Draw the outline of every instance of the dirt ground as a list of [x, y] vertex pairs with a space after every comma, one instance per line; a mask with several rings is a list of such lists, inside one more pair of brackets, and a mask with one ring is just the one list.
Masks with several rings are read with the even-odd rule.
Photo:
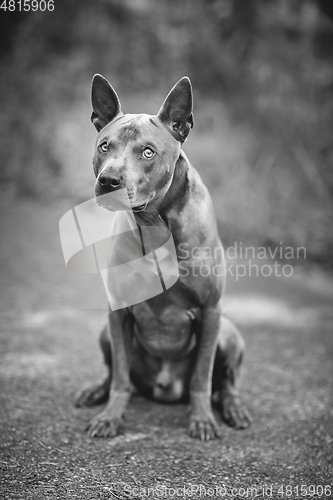
[[254, 278], [230, 279], [225, 300], [228, 312], [241, 329], [248, 346], [242, 377], [242, 397], [254, 419], [252, 427], [245, 431], [234, 431], [221, 423], [222, 438], [205, 444], [187, 436], [187, 405], [161, 405], [136, 397], [130, 402], [124, 435], [108, 440], [88, 438], [84, 427], [101, 408], [76, 409], [73, 404], [77, 390], [103, 376], [102, 358], [97, 345], [98, 334], [105, 320], [106, 296], [99, 276], [71, 274], [64, 265], [58, 231], [58, 219], [72, 206], [65, 202], [58, 206], [41, 206], [31, 202], [1, 203], [1, 407], [0, 496], [4, 499], [52, 499], [175, 498], [330, 498], [328, 485], [332, 484], [332, 440], [333, 276], [313, 266], [296, 267], [291, 278]]

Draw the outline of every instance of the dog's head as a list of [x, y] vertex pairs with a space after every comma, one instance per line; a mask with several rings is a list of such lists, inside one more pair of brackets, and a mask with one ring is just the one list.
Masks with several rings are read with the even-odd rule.
[[115, 91], [106, 79], [100, 75], [95, 75], [92, 82], [92, 104], [93, 110], [91, 119], [98, 132], [93, 163], [96, 179], [95, 192], [96, 197], [122, 189], [126, 188], [132, 209], [138, 212], [154, 206], [168, 190], [172, 182], [175, 166], [180, 154], [181, 145], [186, 139], [193, 124], [191, 83], [187, 77], [183, 77], [170, 91], [157, 115], [137, 114], [123, 114], [118, 96]]

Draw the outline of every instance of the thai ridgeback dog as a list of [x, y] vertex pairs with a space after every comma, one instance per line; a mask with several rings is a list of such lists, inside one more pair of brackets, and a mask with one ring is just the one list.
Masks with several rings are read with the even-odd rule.
[[[251, 418], [240, 402], [237, 385], [244, 349], [244, 342], [238, 330], [222, 313], [222, 296], [225, 278], [223, 272], [214, 272], [215, 268], [223, 269], [223, 255], [211, 198], [199, 175], [189, 162], [181, 147], [194, 124], [192, 109], [193, 105], [191, 83], [187, 77], [182, 78], [170, 91], [157, 115], [137, 114], [123, 114], [118, 96], [107, 80], [100, 75], [95, 75], [92, 84], [92, 121], [98, 133], [93, 164], [96, 178], [95, 196], [126, 188], [137, 226], [164, 226], [171, 230], [181, 271], [178, 280], [171, 288], [148, 300], [110, 313], [107, 324], [101, 334], [100, 342], [108, 370], [105, 380], [83, 391], [75, 403], [78, 407], [95, 405], [107, 401], [106, 407], [89, 424], [87, 429], [91, 437], [114, 437], [122, 428], [124, 413], [134, 387], [142, 394], [161, 402], [190, 401], [189, 435], [207, 441], [219, 436], [220, 432], [212, 410], [212, 402], [217, 406], [222, 418], [229, 426], [239, 429], [249, 427]], [[206, 271], [200, 274], [203, 265]]]

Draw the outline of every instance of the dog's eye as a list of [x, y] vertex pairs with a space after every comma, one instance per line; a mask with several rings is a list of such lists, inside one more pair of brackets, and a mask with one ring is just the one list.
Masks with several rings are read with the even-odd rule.
[[150, 147], [146, 147], [143, 152], [143, 156], [147, 159], [152, 159], [155, 154], [155, 153]]
[[108, 146], [107, 142], [104, 142], [99, 145], [99, 150], [103, 153], [109, 152], [108, 151]]

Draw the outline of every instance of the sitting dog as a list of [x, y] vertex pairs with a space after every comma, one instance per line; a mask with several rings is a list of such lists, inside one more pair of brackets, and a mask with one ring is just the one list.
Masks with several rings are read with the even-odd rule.
[[[211, 198], [198, 173], [189, 162], [181, 147], [193, 126], [191, 81], [185, 76], [170, 91], [157, 115], [137, 114], [123, 114], [118, 96], [108, 81], [100, 75], [95, 75], [92, 84], [92, 121], [98, 133], [93, 164], [96, 178], [95, 193], [97, 197], [125, 188], [138, 227], [157, 226], [171, 230], [181, 274], [175, 284], [158, 295], [147, 300], [109, 313], [108, 322], [102, 332], [100, 341], [108, 373], [105, 380], [83, 391], [77, 401], [76, 406], [90, 406], [107, 401], [106, 407], [89, 423], [88, 432], [93, 437], [113, 437], [119, 433], [133, 386], [142, 394], [159, 401], [172, 402], [190, 400], [189, 434], [196, 439], [209, 440], [219, 436], [219, 429], [212, 410], [212, 396], [224, 421], [230, 426], [240, 429], [250, 426], [250, 416], [239, 400], [237, 385], [244, 349], [244, 342], [238, 330], [222, 312], [222, 295], [224, 288], [224, 273], [214, 271], [224, 269], [223, 255]], [[204, 265], [206, 272], [200, 272]]]

